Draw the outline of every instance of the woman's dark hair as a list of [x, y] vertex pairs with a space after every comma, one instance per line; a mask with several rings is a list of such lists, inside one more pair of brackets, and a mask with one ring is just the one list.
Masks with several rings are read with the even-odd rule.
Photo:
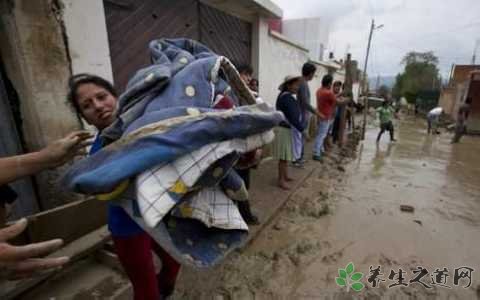
[[117, 97], [117, 93], [114, 88], [112, 84], [108, 81], [98, 76], [86, 73], [80, 73], [82, 74], [77, 74], [70, 77], [68, 84], [68, 93], [67, 98], [68, 102], [74, 109], [77, 114], [81, 116], [81, 111], [78, 102], [78, 98], [77, 91], [80, 85], [85, 84], [91, 83], [103, 88], [109, 92], [114, 96]]
[[341, 81], [335, 81], [333, 84], [334, 87], [338, 86], [342, 86], [343, 85]]
[[329, 87], [332, 83], [333, 82], [333, 78], [330, 74], [326, 74], [328, 75], [323, 76], [322, 81], [322, 87]]
[[316, 66], [309, 62], [308, 62], [304, 64], [302, 68], [302, 75], [305, 77], [312, 75], [316, 72], [317, 69]]
[[292, 79], [286, 82], [282, 85], [281, 92], [289, 91], [288, 90], [289, 86], [296, 82], [300, 80], [300, 78], [292, 78]]

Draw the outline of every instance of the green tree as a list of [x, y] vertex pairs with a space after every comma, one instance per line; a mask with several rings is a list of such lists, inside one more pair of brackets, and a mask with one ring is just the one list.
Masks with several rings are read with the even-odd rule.
[[396, 78], [395, 83], [392, 89], [392, 97], [395, 99], [401, 99], [402, 95], [403, 77], [404, 77], [403, 74], [397, 74]]
[[395, 84], [392, 93], [395, 98], [405, 97], [409, 103], [415, 103], [418, 93], [423, 90], [434, 90], [438, 89], [441, 81], [439, 73], [438, 64], [439, 61], [432, 51], [426, 52], [414, 52], [414, 51], [406, 54], [401, 63], [404, 65], [404, 69], [403, 73], [397, 75]]

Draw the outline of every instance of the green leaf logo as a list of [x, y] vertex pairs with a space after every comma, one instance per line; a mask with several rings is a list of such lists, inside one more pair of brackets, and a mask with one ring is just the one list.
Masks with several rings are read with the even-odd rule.
[[354, 271], [354, 266], [352, 262], [348, 264], [346, 268], [347, 273], [350, 274]]
[[346, 267], [345, 269], [339, 269], [338, 271], [339, 277], [335, 277], [335, 281], [338, 286], [345, 287], [347, 288], [347, 293], [350, 289], [350, 288], [357, 292], [361, 291], [366, 286], [360, 281], [363, 277], [363, 273], [359, 272], [355, 272], [355, 268], [353, 262], [350, 262]]
[[362, 290], [364, 288], [364, 284], [359, 282], [358, 282], [356, 283], [355, 283], [351, 285], [352, 289], [358, 292]]

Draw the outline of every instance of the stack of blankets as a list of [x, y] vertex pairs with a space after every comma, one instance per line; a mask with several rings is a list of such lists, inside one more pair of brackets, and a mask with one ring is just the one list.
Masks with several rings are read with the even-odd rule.
[[105, 146], [97, 153], [73, 165], [63, 179], [65, 184], [72, 191], [89, 195], [96, 195], [98, 199], [113, 201], [124, 208], [131, 217], [180, 263], [200, 268], [213, 266], [224, 259], [234, 248], [241, 247], [248, 234], [248, 227], [239, 212], [236, 202], [248, 200], [248, 193], [242, 180], [233, 168], [241, 155], [271, 142], [275, 136], [271, 130], [283, 120], [283, 115], [264, 103], [255, 105], [255, 98], [240, 78], [235, 68], [227, 58], [217, 55], [205, 46], [195, 41], [186, 39], [162, 39], [152, 41], [149, 46], [152, 64], [138, 71], [129, 82], [125, 92], [120, 96], [116, 122], [101, 132]]

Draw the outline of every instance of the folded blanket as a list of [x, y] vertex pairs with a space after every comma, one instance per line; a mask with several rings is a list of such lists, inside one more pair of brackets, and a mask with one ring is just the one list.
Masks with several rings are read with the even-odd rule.
[[[234, 169], [241, 154], [263, 146], [273, 140], [273, 128], [283, 121], [283, 115], [265, 103], [256, 105], [255, 98], [240, 78], [238, 73], [228, 59], [217, 55], [200, 43], [185, 39], [165, 39], [152, 41], [149, 45], [152, 57], [152, 65], [138, 71], [130, 81], [124, 94], [120, 96], [116, 121], [101, 133], [103, 148], [91, 156], [74, 164], [64, 176], [63, 183], [72, 191], [97, 196], [102, 199], [115, 199], [138, 224], [170, 254], [181, 263], [196, 267], [209, 267], [223, 260], [227, 254], [243, 244], [248, 234], [248, 228], [238, 210], [236, 202], [248, 200], [248, 193], [243, 182]], [[228, 97], [232, 92], [237, 106], [230, 109], [232, 100]]]

